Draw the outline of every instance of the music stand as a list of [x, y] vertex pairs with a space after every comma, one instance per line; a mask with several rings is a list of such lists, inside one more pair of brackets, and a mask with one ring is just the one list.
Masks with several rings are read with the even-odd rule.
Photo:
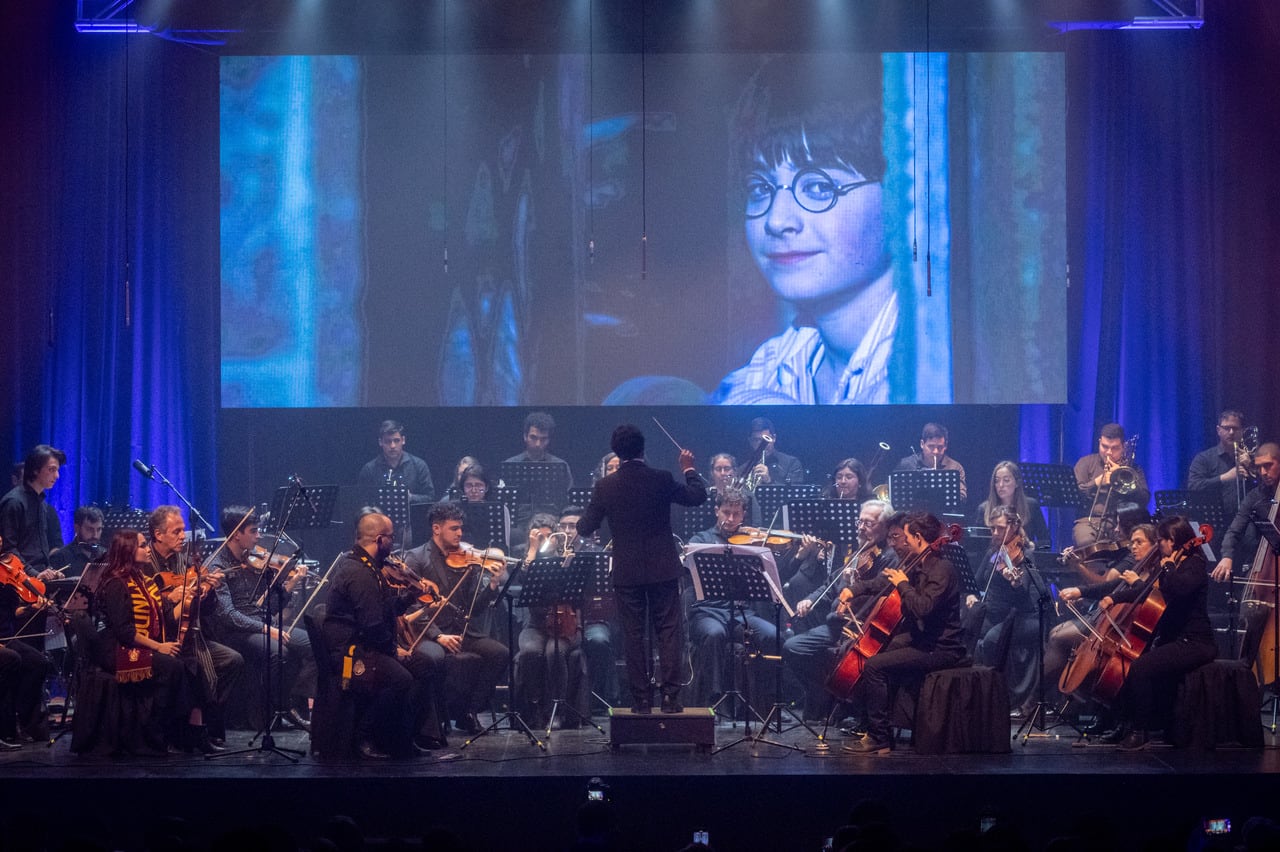
[[856, 544], [857, 538], [857, 522], [860, 512], [860, 502], [851, 500], [805, 499], [790, 502], [785, 506], [782, 523], [784, 528], [797, 533], [812, 535], [824, 541], [829, 541], [837, 548]]
[[571, 505], [583, 507], [587, 506], [590, 501], [594, 487], [576, 487], [568, 489], [566, 497], [567, 501], [566, 505]]
[[761, 522], [767, 524], [787, 504], [794, 501], [816, 498], [820, 495], [820, 487], [815, 484], [761, 484], [754, 490], [753, 498], [759, 505]]
[[[785, 606], [772, 553], [767, 548], [708, 544], [691, 546], [685, 560], [690, 572], [697, 600], [730, 600], [745, 626], [746, 603], [767, 601]], [[761, 716], [739, 690], [741, 663], [734, 662], [732, 688], [724, 693], [711, 710], [733, 697], [746, 709], [744, 736], [711, 752], [715, 754], [747, 741], [756, 744], [760, 742], [801, 752], [800, 747], [767, 739], [763, 735], [766, 718]], [[751, 719], [753, 714], [762, 724], [760, 736], [753, 733]], [[749, 637], [744, 628], [744, 643], [749, 645]], [[733, 637], [732, 630], [729, 637], [732, 649]]]
[[559, 511], [568, 492], [571, 476], [567, 464], [560, 462], [516, 462], [506, 461], [501, 463], [499, 471], [501, 479], [507, 487], [517, 488], [522, 496], [521, 502], [529, 505], [554, 507], [554, 511]]
[[891, 504], [899, 511], [922, 510], [937, 515], [959, 512], [961, 504], [959, 471], [943, 469], [924, 469], [908, 471], [896, 471], [889, 474], [889, 491]]
[[1193, 521], [1210, 524], [1215, 530], [1226, 530], [1232, 519], [1223, 508], [1220, 500], [1197, 491], [1185, 490], [1161, 490], [1154, 493], [1157, 519], [1161, 519], [1176, 515], [1184, 516]]
[[114, 507], [109, 504], [103, 504], [100, 508], [104, 515], [102, 541], [109, 541], [116, 531], [123, 529], [133, 529], [141, 532], [145, 535], [148, 529], [148, 514], [142, 510], [131, 506]]
[[396, 534], [396, 549], [403, 550], [412, 546], [410, 513], [409, 508], [410, 493], [407, 486], [394, 484], [378, 486], [375, 496], [375, 505], [391, 519]]
[[[597, 559], [603, 556], [603, 562], [608, 566], [610, 553], [592, 553], [579, 555], [538, 558], [525, 565], [525, 575], [516, 604], [527, 609], [552, 607], [568, 603], [580, 613], [588, 584], [596, 572]], [[602, 735], [606, 733], [599, 725], [583, 714], [565, 698], [557, 695], [553, 700], [545, 737], [550, 739], [554, 721], [561, 705], [581, 724], [585, 721], [597, 729]], [[556, 655], [559, 656], [560, 635], [557, 631], [552, 637]], [[565, 688], [569, 680], [567, 654]]]
[[948, 561], [957, 575], [960, 582], [962, 596], [972, 594], [981, 597], [981, 590], [971, 567], [968, 552], [961, 543], [952, 541], [941, 547], [938, 554]]
[[509, 547], [510, 529], [510, 509], [504, 503], [496, 501], [485, 501], [477, 502], [463, 501], [456, 504], [462, 509], [465, 515], [463, 536], [465, 540], [480, 542], [500, 542], [504, 548]]
[[[1028, 462], [1018, 462], [1026, 495], [1036, 499], [1044, 509], [1071, 510], [1073, 521], [1084, 509], [1082, 493], [1072, 468], [1063, 464]], [[1058, 536], [1061, 525], [1060, 519], [1055, 517], [1055, 522], [1051, 528], [1051, 548], [1060, 552]]]
[[285, 517], [288, 508], [287, 524], [282, 529], [300, 529], [327, 528], [331, 523], [337, 502], [338, 486], [334, 485], [313, 485], [300, 488], [292, 485], [278, 487], [274, 494], [270, 509], [271, 518]]
[[504, 504], [513, 511], [520, 502], [521, 498], [521, 490], [516, 487], [504, 484], [499, 486], [494, 489], [494, 499]]
[[673, 530], [682, 541], [687, 541], [695, 535], [714, 526], [716, 522], [715, 511], [712, 500], [708, 500], [698, 506], [690, 507], [673, 505]]

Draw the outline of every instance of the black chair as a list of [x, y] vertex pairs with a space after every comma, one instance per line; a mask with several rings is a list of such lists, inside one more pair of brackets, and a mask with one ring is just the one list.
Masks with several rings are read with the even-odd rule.
[[335, 667], [323, 630], [323, 619], [317, 620], [308, 614], [303, 617], [304, 626], [310, 638], [312, 651], [317, 667], [317, 688], [311, 718], [311, 752], [320, 759], [353, 759], [356, 755], [356, 724], [365, 703], [359, 694], [342, 689], [339, 673]]
[[1184, 675], [1177, 693], [1172, 740], [1177, 746], [1204, 749], [1212, 749], [1222, 746], [1261, 748], [1265, 744], [1259, 712], [1261, 700], [1257, 679], [1253, 671], [1241, 661], [1218, 659]]
[[141, 752], [147, 745], [145, 735], [154, 707], [155, 685], [149, 680], [131, 684], [118, 684], [115, 674], [102, 665], [105, 644], [93, 620], [83, 613], [69, 619], [68, 628], [77, 651], [72, 697], [74, 708], [71, 730], [71, 751], [75, 754], [103, 753], [122, 754]]

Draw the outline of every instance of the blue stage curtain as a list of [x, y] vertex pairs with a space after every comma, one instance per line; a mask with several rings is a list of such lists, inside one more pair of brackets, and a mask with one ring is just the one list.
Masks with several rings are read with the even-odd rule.
[[47, 441], [68, 453], [68, 468], [50, 496], [70, 537], [70, 516], [76, 505], [104, 499], [145, 508], [176, 501], [169, 490], [144, 480], [129, 468], [134, 457], [152, 462], [208, 516], [215, 506], [218, 345], [217, 262], [217, 60], [214, 56], [152, 37], [78, 36], [72, 26], [73, 3], [52, 12], [42, 4], [22, 4], [6, 24], [6, 86], [18, 89], [8, 103], [23, 105], [17, 145], [6, 147], [4, 174], [14, 176], [19, 204], [5, 203], [3, 260], [10, 326], [18, 332], [5, 343], [12, 416], [8, 436], [11, 456], [19, 458], [34, 444]]
[[1098, 427], [1114, 420], [1141, 437], [1136, 460], [1148, 471], [1152, 491], [1183, 487], [1191, 456], [1215, 442], [1215, 416], [1224, 407], [1238, 407], [1272, 439], [1280, 433], [1280, 404], [1263, 370], [1277, 362], [1276, 293], [1280, 291], [1276, 242], [1278, 183], [1273, 153], [1280, 148], [1280, 131], [1272, 105], [1280, 101], [1275, 15], [1250, 4], [1211, 3], [1200, 32], [1088, 32], [1071, 34], [1068, 43], [1068, 193], [1071, 267], [1070, 398], [1066, 407], [1024, 406], [1022, 414], [1022, 458], [1073, 460], [1096, 449]]

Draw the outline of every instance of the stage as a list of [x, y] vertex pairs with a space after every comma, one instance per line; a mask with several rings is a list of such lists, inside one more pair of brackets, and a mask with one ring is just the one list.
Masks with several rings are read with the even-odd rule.
[[[6, 848], [23, 848], [20, 837], [58, 848], [68, 832], [96, 837], [112, 849], [140, 849], [152, 815], [182, 815], [200, 846], [229, 829], [272, 823], [289, 830], [300, 845], [307, 846], [324, 820], [337, 813], [354, 817], [369, 838], [415, 838], [431, 827], [445, 827], [469, 841], [470, 848], [548, 850], [572, 847], [576, 812], [586, 800], [590, 778], [602, 779], [615, 812], [624, 849], [675, 851], [688, 843], [695, 828], [709, 831], [713, 849], [819, 850], [859, 800], [874, 798], [888, 803], [900, 838], [926, 848], [945, 848], [956, 832], [976, 830], [981, 815], [1016, 828], [1034, 849], [1085, 824], [1107, 833], [1117, 848], [1133, 848], [1159, 832], [1183, 832], [1207, 818], [1229, 817], [1238, 831], [1249, 816], [1276, 814], [1274, 794], [1280, 759], [1275, 737], [1267, 732], [1265, 749], [1198, 751], [1158, 748], [1131, 754], [1100, 746], [1081, 747], [1071, 729], [1058, 729], [998, 755], [920, 755], [903, 739], [887, 757], [854, 757], [840, 750], [850, 740], [831, 730], [829, 756], [818, 756], [815, 738], [802, 728], [770, 736], [805, 751], [747, 742], [715, 753], [677, 745], [611, 747], [608, 739], [591, 727], [553, 732], [544, 753], [519, 731], [497, 730], [459, 750], [466, 737], [454, 732], [448, 749], [414, 761], [321, 762], [307, 756], [296, 764], [263, 752], [215, 760], [185, 755], [117, 760], [71, 754], [69, 735], [50, 747], [33, 744], [0, 756], [6, 802], [26, 805], [20, 815], [8, 804], [0, 821]], [[745, 727], [721, 721], [714, 732], [718, 749], [742, 737]], [[305, 734], [281, 732], [275, 744], [305, 749]], [[227, 747], [244, 747], [251, 734], [233, 730]]]

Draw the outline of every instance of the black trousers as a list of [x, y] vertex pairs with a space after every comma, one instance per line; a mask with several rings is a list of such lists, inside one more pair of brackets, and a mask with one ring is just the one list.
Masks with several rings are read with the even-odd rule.
[[[370, 707], [360, 716], [356, 732], [358, 744], [368, 742], [394, 755], [407, 756], [412, 753], [411, 738], [422, 728], [424, 714], [429, 705], [433, 664], [425, 655], [415, 654], [404, 660], [379, 652], [365, 650], [361, 656], [371, 669], [362, 674], [359, 688], [372, 696]], [[439, 735], [433, 731], [429, 735]]]
[[1216, 645], [1189, 642], [1180, 640], [1150, 648], [1132, 663], [1121, 694], [1121, 708], [1126, 718], [1137, 731], [1171, 727], [1173, 704], [1178, 686], [1183, 675], [1214, 660], [1216, 656]]
[[904, 633], [893, 636], [885, 649], [869, 658], [858, 685], [867, 707], [868, 736], [883, 742], [890, 741], [890, 700], [893, 687], [920, 682], [928, 672], [953, 666], [962, 658], [963, 652], [921, 650], [910, 644], [910, 634]]
[[42, 737], [47, 733], [41, 711], [44, 679], [52, 672], [52, 664], [44, 653], [20, 640], [13, 640], [0, 647], [0, 737], [9, 740], [16, 739], [18, 724], [28, 734], [34, 737]]
[[455, 720], [468, 713], [476, 712], [486, 706], [508, 663], [508, 647], [489, 637], [479, 637], [464, 634], [460, 651], [455, 654], [446, 653], [444, 658], [445, 672], [445, 701], [448, 715]]
[[658, 583], [615, 587], [622, 630], [628, 685], [633, 701], [647, 706], [651, 700], [647, 652], [644, 639], [646, 624], [654, 631], [660, 661], [659, 684], [664, 695], [676, 696], [681, 688], [681, 668], [683, 643], [683, 612], [678, 579]]

